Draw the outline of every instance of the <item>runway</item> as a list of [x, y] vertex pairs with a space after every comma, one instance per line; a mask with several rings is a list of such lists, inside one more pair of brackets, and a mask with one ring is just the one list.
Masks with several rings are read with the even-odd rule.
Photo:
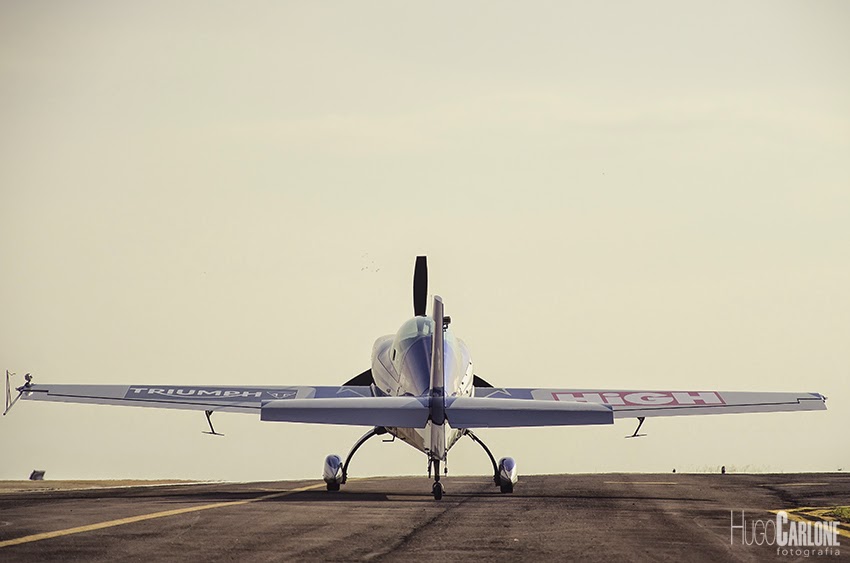
[[[0, 561], [152, 561], [279, 561], [300, 560], [451, 561], [502, 558], [506, 560], [789, 561], [814, 558], [796, 554], [778, 555], [776, 545], [742, 545], [740, 529], [730, 534], [730, 525], [753, 520], [776, 520], [773, 511], [850, 504], [850, 473], [788, 475], [618, 474], [522, 476], [513, 494], [502, 495], [486, 476], [445, 478], [446, 496], [439, 502], [430, 496], [430, 481], [424, 477], [388, 477], [351, 480], [339, 493], [328, 493], [320, 481], [198, 484], [12, 492], [0, 493]], [[818, 560], [850, 561], [850, 527], [843, 527], [838, 538], [841, 544], [818, 556]]]

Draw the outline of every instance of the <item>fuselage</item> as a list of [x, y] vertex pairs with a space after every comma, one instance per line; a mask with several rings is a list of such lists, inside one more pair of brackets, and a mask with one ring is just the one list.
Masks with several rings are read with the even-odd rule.
[[[406, 321], [395, 334], [378, 338], [373, 347], [371, 361], [376, 393], [380, 395], [430, 397], [432, 401], [443, 400], [431, 391], [441, 393], [439, 386], [432, 383], [435, 331], [443, 331], [443, 388], [445, 397], [470, 397], [473, 393], [473, 366], [468, 347], [450, 331], [429, 317], [419, 316]], [[429, 420], [425, 428], [386, 428], [390, 433], [429, 455], [430, 458], [445, 461], [447, 452], [461, 436], [461, 431], [451, 428], [445, 420], [439, 421]]]

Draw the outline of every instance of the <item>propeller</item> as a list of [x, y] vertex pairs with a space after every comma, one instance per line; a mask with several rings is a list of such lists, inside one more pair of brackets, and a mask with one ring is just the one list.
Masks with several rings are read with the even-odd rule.
[[417, 256], [415, 266], [413, 285], [413, 294], [414, 310], [415, 316], [426, 316], [426, 310], [428, 287], [427, 260], [427, 256]]

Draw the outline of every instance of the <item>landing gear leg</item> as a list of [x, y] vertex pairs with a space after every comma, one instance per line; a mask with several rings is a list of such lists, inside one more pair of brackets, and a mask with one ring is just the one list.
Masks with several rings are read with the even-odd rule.
[[388, 432], [386, 428], [382, 427], [375, 427], [360, 438], [354, 445], [348, 455], [343, 465], [341, 484], [345, 484], [347, 480], [348, 468], [351, 460], [354, 454], [359, 448], [364, 443], [373, 436], [386, 434]]
[[488, 447], [474, 434], [471, 431], [467, 430], [466, 433], [470, 438], [481, 446], [485, 451], [489, 457], [491, 461], [493, 467], [494, 475], [494, 484], [497, 486], [501, 486], [501, 482], [498, 465], [494, 457]]
[[440, 481], [440, 461], [435, 459], [432, 462], [434, 466], [434, 476], [435, 480], [434, 484], [432, 488], [432, 492], [435, 500], [439, 500], [442, 498], [444, 491], [442, 483]]

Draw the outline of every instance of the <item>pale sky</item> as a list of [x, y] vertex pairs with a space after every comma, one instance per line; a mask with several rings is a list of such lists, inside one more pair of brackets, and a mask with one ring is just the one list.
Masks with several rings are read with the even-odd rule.
[[[429, 255], [431, 292], [442, 295], [456, 334], [470, 345], [478, 374], [498, 386], [820, 392], [829, 397], [827, 412], [648, 419], [641, 440], [623, 440], [635, 428], [632, 419], [606, 427], [479, 431], [496, 456], [513, 455], [521, 473], [712, 470], [718, 466], [751, 471], [850, 470], [850, 382], [850, 4], [843, 2], [456, 2], [419, 4], [394, 2], [5, 2], [0, 5], [0, 366], [45, 383], [339, 385], [368, 367], [372, 342], [412, 316], [411, 283], [415, 255]], [[172, 478], [233, 480], [319, 478], [325, 454], [345, 454], [366, 428], [263, 423], [250, 415], [216, 415], [221, 438], [206, 436], [203, 412], [21, 402], [0, 423], [0, 479], [26, 478], [33, 468], [46, 469], [48, 478]], [[352, 462], [352, 475], [425, 474], [426, 456], [404, 444], [371, 441]], [[489, 475], [489, 462], [478, 446], [466, 439], [449, 452], [450, 473]]]

